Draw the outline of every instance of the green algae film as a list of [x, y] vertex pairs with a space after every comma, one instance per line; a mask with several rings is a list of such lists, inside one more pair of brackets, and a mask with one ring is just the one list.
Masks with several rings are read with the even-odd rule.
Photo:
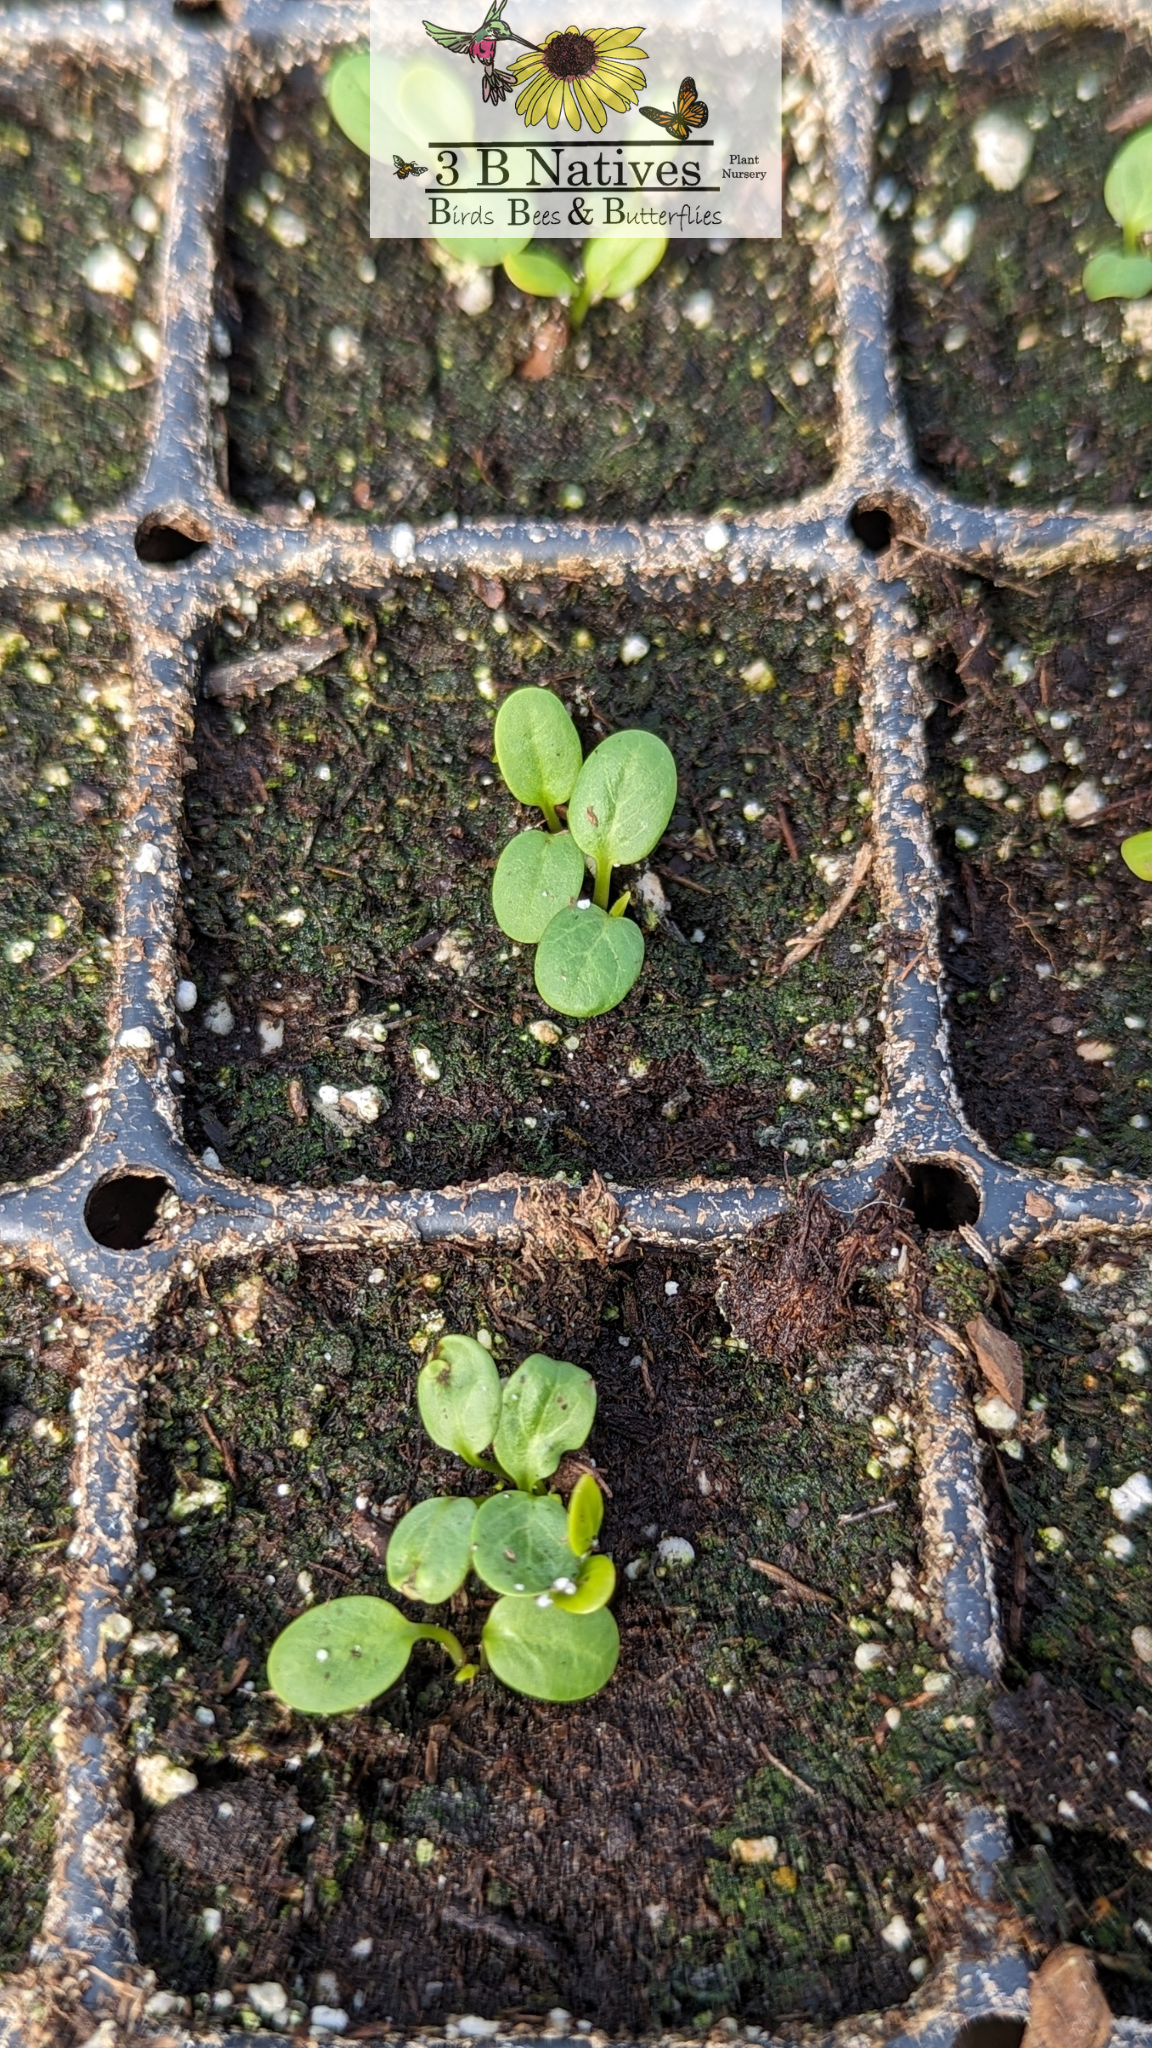
[[16, 600], [0, 595], [0, 1182], [45, 1170], [77, 1147], [87, 1128], [82, 1098], [107, 1049], [107, 1010], [111, 985], [119, 852], [119, 800], [124, 781], [132, 701], [127, 639], [100, 601]]
[[1152, 737], [1152, 696], [1145, 653], [1151, 616], [1144, 577], [1115, 573], [1055, 579], [1035, 594], [954, 583], [926, 597], [924, 617], [943, 657], [933, 685], [941, 697], [929, 727], [939, 844], [948, 888], [943, 925], [953, 1049], [961, 1095], [976, 1126], [997, 1150], [1023, 1163], [1071, 1162], [1098, 1172], [1152, 1173], [1152, 890], [1129, 872], [1119, 846], [1145, 820]]
[[[569, 2010], [621, 2029], [802, 2013], [821, 2020], [907, 1997], [916, 1956], [930, 1954], [928, 1865], [949, 1843], [937, 1801], [979, 1742], [979, 1707], [948, 1679], [928, 1639], [919, 1584], [906, 1339], [900, 1317], [805, 1381], [753, 1363], [724, 1333], [708, 1266], [660, 1255], [610, 1270], [453, 1255], [271, 1263], [219, 1273], [207, 1290], [180, 1291], [161, 1326], [144, 1440], [144, 1571], [133, 1615], [140, 1645], [121, 1674], [137, 1749], [192, 1766], [206, 1792], [140, 1822], [136, 1916], [142, 1952], [169, 1987], [203, 2001], [237, 1981], [275, 1977], [300, 2001], [322, 1965], [364, 2018], [436, 2019], [445, 2011]], [[482, 1680], [464, 1695], [424, 1650], [381, 1707], [322, 1726], [289, 1717], [263, 1689], [263, 1659], [276, 1632], [308, 1600], [354, 1590], [388, 1595], [382, 1560], [389, 1528], [412, 1500], [463, 1485], [460, 1468], [413, 1429], [414, 1374], [441, 1327], [488, 1331], [502, 1372], [535, 1345], [589, 1367], [601, 1404], [590, 1448], [610, 1489], [602, 1544], [617, 1560], [623, 1657], [608, 1691], [576, 1709], [539, 1709]], [[222, 1801], [250, 1815], [273, 1862], [223, 1862], [212, 1841]], [[748, 1566], [749, 1556], [772, 1561], [825, 1600], [803, 1603]], [[443, 1618], [469, 1638], [483, 1618], [467, 1594]], [[732, 1843], [771, 1834], [777, 1851], [753, 1866]], [[657, 1546], [668, 1535], [692, 1545], [692, 1563], [665, 1561]], [[902, 1953], [881, 1937], [898, 1916], [913, 1930]], [[880, 1669], [858, 1668], [862, 1640], [885, 1645]], [[813, 1786], [808, 1796], [771, 1766], [769, 1751]], [[897, 1414], [890, 1436], [877, 1436], [871, 1417]]]
[[69, 1501], [71, 1434], [69, 1400], [77, 1363], [77, 1328], [41, 1285], [10, 1268], [0, 1270], [0, 1974], [24, 1967], [44, 1909], [56, 1820], [55, 1771], [50, 1726], [56, 1707], [54, 1690], [66, 1592], [64, 1561], [71, 1520]]
[[301, 491], [333, 515], [427, 520], [445, 515], [552, 515], [575, 509], [600, 518], [745, 508], [796, 495], [831, 474], [834, 432], [832, 278], [817, 249], [831, 200], [818, 125], [798, 81], [785, 101], [792, 146], [783, 239], [772, 243], [674, 243], [659, 271], [627, 303], [598, 305], [543, 382], [517, 374], [553, 305], [520, 295], [498, 269], [490, 309], [466, 314], [430, 243], [370, 241], [367, 231], [368, 162], [330, 121], [313, 76], [297, 72], [277, 97], [252, 108], [234, 143], [228, 210], [229, 293], [226, 438], [230, 487], [243, 501], [291, 513]]
[[[773, 1170], [847, 1156], [878, 1109], [879, 967], [873, 904], [864, 891], [823, 949], [777, 983], [770, 978], [785, 944], [841, 890], [867, 827], [867, 770], [857, 742], [854, 625], [817, 591], [772, 586], [717, 603], [696, 592], [640, 602], [616, 591], [531, 584], [487, 590], [495, 610], [464, 588], [402, 587], [376, 612], [318, 597], [226, 621], [216, 652], [299, 641], [343, 618], [351, 644], [337, 668], [234, 706], [201, 706], [187, 797], [186, 971], [199, 990], [186, 1055], [192, 1140], [255, 1179], [320, 1184], [358, 1175], [429, 1186], [499, 1170], [610, 1171], [618, 1178]], [[535, 820], [507, 795], [491, 757], [495, 701], [522, 683], [552, 685], [572, 707], [588, 748], [609, 728], [645, 724], [671, 744], [681, 780], [677, 809], [652, 863], [669, 914], [646, 913], [647, 965], [623, 1007], [581, 1025], [547, 1012], [532, 986], [532, 948], [516, 948], [497, 930], [488, 901], [496, 852], [514, 826]], [[338, 1097], [367, 1088], [370, 1122]]]
[[[1080, 280], [1086, 257], [1121, 238], [1103, 203], [1104, 176], [1126, 133], [1148, 117], [1138, 109], [1152, 86], [1152, 60], [1146, 47], [1111, 32], [1029, 38], [969, 52], [958, 74], [924, 62], [901, 69], [880, 135], [876, 193], [880, 213], [886, 213], [897, 275], [896, 311], [902, 384], [920, 459], [930, 472], [965, 500], [1022, 507], [1041, 501], [1088, 508], [1145, 499], [1152, 490], [1147, 434], [1152, 350], [1151, 302], [1087, 301]], [[976, 167], [972, 123], [991, 112], [1007, 117], [1032, 145], [1030, 164], [1014, 190], [996, 191]], [[948, 262], [967, 244], [966, 258]]]
[[158, 176], [165, 162], [164, 110], [152, 92], [106, 68], [65, 63], [20, 86], [9, 79], [0, 93], [0, 522], [67, 525], [123, 497], [142, 464], [149, 414], [148, 396], [160, 347], [155, 321], [154, 252], [161, 221]]

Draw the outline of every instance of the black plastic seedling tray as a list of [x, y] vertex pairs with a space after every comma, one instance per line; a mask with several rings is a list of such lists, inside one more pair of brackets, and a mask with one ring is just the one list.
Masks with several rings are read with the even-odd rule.
[[[888, 953], [882, 1111], [864, 1148], [819, 1181], [833, 1206], [849, 1214], [870, 1201], [894, 1160], [909, 1171], [909, 1207], [927, 1229], [969, 1225], [992, 1255], [1037, 1242], [1143, 1232], [1152, 1220], [1152, 1185], [1025, 1171], [998, 1160], [968, 1124], [950, 1069], [938, 930], [941, 889], [929, 806], [925, 691], [911, 594], [887, 574], [883, 551], [896, 531], [968, 571], [1026, 581], [1062, 568], [1152, 565], [1152, 513], [987, 510], [953, 501], [917, 471], [893, 359], [892, 282], [872, 203], [875, 129], [889, 67], [915, 47], [936, 53], [1063, 24], [1148, 29], [1140, 0], [942, 8], [925, 0], [893, 0], [850, 15], [802, 5], [787, 11], [788, 61], [808, 70], [824, 117], [832, 197], [824, 248], [836, 287], [838, 455], [832, 480], [799, 502], [749, 516], [627, 524], [491, 520], [425, 529], [313, 519], [281, 527], [240, 511], [217, 485], [210, 376], [214, 279], [231, 128], [238, 103], [366, 30], [364, 9], [345, 0], [247, 0], [197, 13], [125, 0], [78, 0], [78, 4], [0, 9], [0, 74], [7, 80], [75, 58], [146, 79], [168, 107], [170, 181], [158, 284], [161, 352], [143, 477], [122, 505], [63, 530], [0, 532], [0, 591], [103, 599], [129, 625], [136, 693], [110, 1055], [93, 1097], [91, 1134], [63, 1166], [0, 1193], [0, 1242], [15, 1264], [72, 1289], [91, 1315], [92, 1338], [76, 1410], [75, 1535], [69, 1550], [57, 1731], [61, 1806], [49, 1900], [30, 1978], [0, 1995], [0, 2038], [14, 2048], [42, 2038], [63, 1980], [117, 2040], [134, 1969], [123, 1759], [110, 1682], [120, 1614], [134, 1581], [141, 1389], [153, 1328], [176, 1273], [275, 1247], [384, 1248], [450, 1240], [515, 1246], [532, 1240], [525, 1181], [395, 1193], [368, 1184], [316, 1190], [259, 1187], [202, 1164], [182, 1142], [175, 995], [183, 760], [208, 632], [226, 603], [331, 585], [373, 594], [396, 579], [556, 575], [645, 586], [673, 578], [717, 597], [776, 575], [809, 579], [861, 616], [862, 698], [871, 781], [875, 872]], [[1003, 1660], [974, 1425], [956, 1354], [940, 1340], [923, 1388], [922, 1506], [927, 1583], [954, 1672], [993, 1681]], [[900, 2015], [843, 2024], [835, 2038], [941, 2047], [1007, 2041], [1027, 2008], [1027, 1966], [992, 1907], [970, 1913], [963, 1951], [937, 1970]], [[615, 1188], [621, 1223], [640, 1244], [709, 1248], [740, 1239], [795, 1198], [786, 1179]], [[964, 1828], [973, 1895], [992, 1901], [1003, 1823], [974, 1801]], [[1117, 2021], [1115, 2040], [1152, 2040], [1139, 2022]], [[181, 2038], [178, 2021], [156, 2021], [167, 2043]]]

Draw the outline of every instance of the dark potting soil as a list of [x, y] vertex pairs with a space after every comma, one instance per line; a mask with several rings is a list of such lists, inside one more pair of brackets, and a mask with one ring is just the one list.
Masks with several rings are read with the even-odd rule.
[[924, 598], [927, 633], [944, 651], [931, 677], [940, 698], [929, 725], [940, 855], [948, 888], [942, 924], [953, 1057], [966, 1111], [978, 1130], [1001, 1153], [1023, 1163], [1079, 1162], [1096, 1172], [1152, 1173], [1152, 1061], [1152, 888], [1134, 878], [1119, 856], [1120, 843], [1151, 820], [1152, 678], [1147, 651], [1152, 602], [1141, 574], [1111, 573], [1051, 579], [1031, 594], [943, 576]]
[[83, 1358], [77, 1340], [84, 1330], [38, 1282], [6, 1265], [0, 1271], [0, 1973], [22, 1968], [41, 1921], [53, 1848], [57, 1801], [50, 1725], [56, 1711], [54, 1688], [66, 1589], [64, 1559], [70, 1532], [71, 1389]]
[[[325, 1184], [364, 1173], [405, 1185], [437, 1185], [505, 1170], [610, 1174], [622, 1180], [775, 1170], [847, 1156], [879, 1107], [877, 1006], [882, 955], [866, 890], [818, 953], [773, 982], [783, 946], [842, 890], [867, 828], [867, 777], [856, 729], [855, 622], [817, 590], [776, 584], [724, 597], [670, 587], [658, 598], [564, 583], [468, 586], [402, 584], [378, 608], [321, 594], [225, 620], [216, 653], [298, 643], [342, 620], [350, 645], [341, 659], [256, 701], [200, 705], [186, 802], [185, 970], [199, 990], [184, 1057], [190, 1138], [236, 1170], [265, 1181]], [[620, 1009], [585, 1023], [552, 1014], [534, 993], [532, 947], [516, 948], [496, 927], [489, 900], [495, 858], [510, 830], [539, 818], [511, 800], [491, 759], [495, 704], [513, 685], [552, 685], [573, 710], [587, 748], [614, 728], [639, 723], [661, 733], [675, 752], [681, 785], [675, 815], [651, 862], [670, 914], [647, 913], [647, 963]], [[344, 1106], [319, 1090], [371, 1093]]]
[[[993, 48], [969, 47], [956, 71], [922, 61], [898, 70], [879, 145], [878, 205], [891, 222], [901, 374], [918, 455], [927, 470], [966, 500], [1023, 506], [1036, 501], [1090, 507], [1146, 498], [1152, 491], [1148, 428], [1152, 413], [1152, 302], [1088, 301], [1080, 281], [1086, 257], [1121, 238], [1102, 201], [1105, 173], [1127, 134], [1149, 120], [1152, 56], [1146, 45], [1115, 32], [1018, 36]], [[1030, 166], [1016, 189], [999, 193], [977, 171], [971, 126], [990, 109], [1021, 123], [1033, 142]], [[963, 208], [976, 215], [968, 258], [950, 267], [938, 241], [964, 227]]]
[[165, 158], [161, 109], [141, 83], [103, 67], [54, 62], [21, 82], [7, 76], [0, 103], [0, 522], [71, 524], [122, 497], [137, 473], [146, 442], [149, 409], [146, 397], [160, 346], [154, 324], [154, 247], [160, 224], [160, 178]]
[[[816, 249], [831, 202], [817, 120], [798, 80], [785, 96], [789, 142], [784, 235], [777, 242], [677, 242], [630, 304], [600, 304], [542, 382], [518, 374], [553, 303], [523, 297], [497, 269], [491, 308], [475, 317], [463, 312], [430, 244], [368, 239], [368, 161], [331, 122], [314, 72], [300, 70], [275, 97], [246, 109], [233, 145], [227, 216], [227, 264], [220, 300], [231, 397], [217, 427], [231, 491], [250, 505], [292, 510], [302, 489], [330, 514], [396, 519], [583, 511], [598, 518], [747, 508], [795, 495], [829, 477], [834, 459], [833, 276]], [[555, 245], [570, 261], [577, 246]]]
[[1096, 1239], [1086, 1251], [1054, 1246], [1010, 1265], [996, 1285], [952, 1252], [945, 1280], [954, 1322], [983, 1309], [1022, 1346], [1027, 1400], [1021, 1426], [1008, 1441], [985, 1432], [985, 1480], [1005, 1641], [1008, 1693], [993, 1705], [994, 1738], [983, 1765], [985, 1790], [1008, 1807], [1016, 1846], [1003, 1886], [1038, 1949], [1069, 1938], [1094, 1950], [1113, 2010], [1152, 2018], [1152, 1980], [1142, 1928], [1152, 1914], [1152, 1814], [1148, 1802], [1152, 1749], [1152, 1661], [1152, 1633], [1152, 1564], [1145, 1516], [1122, 1520], [1111, 1496], [1151, 1463], [1146, 1329], [1152, 1320], [1152, 1259], [1138, 1246]]
[[[920, 1617], [908, 1303], [893, 1271], [861, 1281], [852, 1340], [808, 1376], [752, 1360], [717, 1315], [714, 1266], [655, 1252], [609, 1266], [441, 1253], [267, 1261], [179, 1290], [160, 1328], [144, 1433], [142, 1570], [130, 1656], [121, 1678], [135, 1748], [193, 1767], [202, 1789], [159, 1811], [139, 1806], [135, 1916], [142, 1957], [200, 2013], [255, 1981], [279, 1981], [299, 2010], [319, 1996], [362, 2018], [410, 2026], [455, 2012], [537, 2016], [556, 2006], [615, 2030], [799, 2015], [815, 2019], [902, 2001], [933, 1948], [937, 1893], [925, 1875], [938, 1853], [953, 1861], [943, 1794], [982, 1743], [983, 1705], [957, 1683], [938, 1693], [925, 1680], [942, 1662]], [[462, 1469], [420, 1434], [412, 1401], [418, 1363], [442, 1328], [487, 1331], [503, 1371], [536, 1346], [584, 1364], [596, 1375], [600, 1411], [588, 1448], [611, 1490], [601, 1545], [617, 1561], [621, 1664], [604, 1693], [573, 1708], [529, 1703], [484, 1677], [462, 1693], [439, 1654], [417, 1653], [405, 1678], [373, 1709], [324, 1724], [290, 1715], [264, 1689], [264, 1657], [278, 1629], [312, 1597], [388, 1590], [382, 1563], [390, 1524], [418, 1497], [463, 1486]], [[472, 1641], [483, 1602], [465, 1592], [444, 1615]], [[887, 1665], [864, 1673], [854, 1663], [862, 1635], [887, 1644]], [[688, 1539], [695, 1560], [667, 1564], [656, 1547], [666, 1535]], [[901, 1955], [881, 1935], [898, 1913], [913, 1933]]]
[[44, 1171], [79, 1146], [86, 1124], [82, 1093], [106, 1051], [119, 850], [119, 809], [132, 700], [128, 639], [101, 601], [0, 598], [0, 1182]]

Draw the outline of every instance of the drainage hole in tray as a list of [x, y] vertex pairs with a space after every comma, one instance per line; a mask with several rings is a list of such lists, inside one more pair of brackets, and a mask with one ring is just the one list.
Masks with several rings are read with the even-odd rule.
[[981, 1204], [978, 1190], [969, 1177], [949, 1162], [936, 1160], [902, 1162], [901, 1169], [907, 1183], [906, 1204], [916, 1223], [924, 1229], [938, 1231], [952, 1230], [978, 1221]]
[[85, 1206], [85, 1222], [90, 1235], [100, 1244], [112, 1250], [135, 1250], [144, 1247], [157, 1220], [163, 1199], [172, 1191], [170, 1182], [161, 1175], [144, 1170], [109, 1175], [92, 1189]]

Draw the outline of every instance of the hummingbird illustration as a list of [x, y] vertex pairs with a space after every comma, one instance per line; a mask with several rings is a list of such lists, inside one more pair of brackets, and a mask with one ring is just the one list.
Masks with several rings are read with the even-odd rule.
[[428, 34], [443, 48], [455, 54], [468, 54], [470, 61], [480, 61], [483, 73], [483, 99], [498, 106], [517, 83], [514, 74], [496, 67], [497, 46], [501, 40], [512, 40], [531, 50], [539, 47], [520, 36], [505, 23], [503, 12], [508, 0], [492, 0], [485, 17], [476, 31], [457, 31], [440, 27], [428, 21], [423, 24]]

